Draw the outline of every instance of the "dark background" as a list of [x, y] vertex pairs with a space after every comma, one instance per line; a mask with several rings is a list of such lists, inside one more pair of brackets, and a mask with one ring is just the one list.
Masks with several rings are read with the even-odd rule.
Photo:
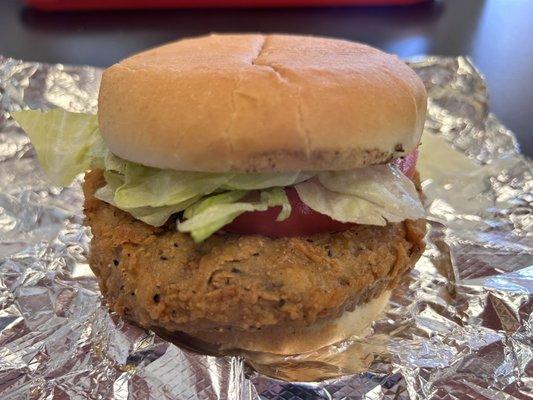
[[468, 54], [487, 79], [491, 97], [491, 109], [503, 123], [517, 134], [523, 151], [529, 156], [533, 156], [533, 138], [530, 132], [533, 125], [533, 0], [447, 0], [430, 2], [414, 6], [385, 8], [351, 8], [345, 7], [323, 8], [205, 10], [176, 10], [58, 13], [47, 13], [25, 8], [16, 0], [0, 0], [0, 54], [20, 59], [53, 63], [88, 64], [103, 67], [142, 49], [183, 37], [213, 32], [250, 31], [299, 33], [332, 36], [365, 42], [404, 57], [428, 54], [453, 56]]

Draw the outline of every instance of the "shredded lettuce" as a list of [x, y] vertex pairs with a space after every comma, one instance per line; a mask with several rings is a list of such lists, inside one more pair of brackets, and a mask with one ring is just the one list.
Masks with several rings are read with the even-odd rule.
[[406, 219], [416, 219], [424, 217], [424, 210], [415, 187], [412, 182], [392, 165], [377, 165], [348, 171], [321, 172], [312, 180], [298, 184], [295, 187], [301, 200], [311, 208], [338, 221], [372, 225], [384, 225], [388, 222], [399, 222]]
[[267, 204], [262, 204], [242, 203], [238, 202], [236, 203], [227, 203], [215, 204], [206, 209], [202, 212], [178, 224], [178, 230], [181, 232], [189, 232], [195, 242], [201, 242], [218, 230], [233, 221], [239, 215], [245, 212], [254, 211], [263, 211], [267, 209]]
[[375, 209], [371, 202], [355, 196], [331, 191], [326, 188], [316, 179], [311, 180], [297, 185], [296, 189], [301, 200], [312, 209], [322, 214], [327, 215], [333, 219], [345, 223], [350, 222], [362, 224], [385, 225], [386, 221]]
[[170, 217], [172, 215], [182, 211], [199, 200], [200, 196], [193, 198], [188, 201], [173, 205], [157, 207], [144, 206], [131, 208], [127, 208], [119, 207], [115, 201], [115, 195], [119, 187], [124, 184], [124, 178], [121, 174], [114, 171], [104, 171], [104, 177], [106, 181], [106, 185], [100, 188], [95, 192], [94, 196], [99, 199], [119, 208], [131, 214], [133, 217], [153, 226], [162, 226]]
[[[441, 136], [432, 134], [425, 132], [422, 137], [417, 164], [419, 168], [423, 180], [443, 180], [445, 174], [449, 177], [445, 182], [455, 183], [460, 179], [469, 178], [479, 172], [480, 165], [461, 152], [456, 150]], [[477, 184], [482, 183], [483, 179], [476, 178]], [[446, 165], [446, 168], [441, 167]]]
[[45, 112], [37, 110], [23, 110], [10, 113], [13, 117], [29, 136], [36, 150], [38, 159], [46, 174], [53, 183], [60, 186], [68, 186], [76, 176], [89, 168], [93, 159], [101, 156], [103, 142], [98, 130], [98, 124], [96, 115], [92, 115], [68, 112], [58, 109]]
[[201, 213], [212, 206], [219, 204], [230, 204], [238, 201], [248, 194], [249, 191], [240, 190], [231, 191], [225, 192], [221, 194], [211, 196], [204, 198], [200, 201], [196, 202], [187, 208], [185, 210], [183, 216], [186, 219], [192, 218], [192, 217]]
[[106, 185], [96, 190], [95, 197], [129, 213], [135, 218], [154, 226], [161, 226], [174, 214], [183, 212], [183, 220], [177, 222], [177, 229], [182, 232], [189, 232], [195, 241], [202, 241], [244, 212], [265, 210], [271, 207], [282, 206], [277, 220], [282, 221], [290, 216], [291, 206], [283, 187], [294, 186], [303, 202], [316, 211], [342, 222], [377, 225], [424, 217], [424, 211], [412, 182], [392, 166], [382, 165], [341, 172], [223, 173], [191, 172], [157, 169], [121, 159], [110, 152], [100, 135], [96, 116], [69, 112], [59, 109], [46, 112], [29, 110], [13, 112], [13, 116], [29, 136], [37, 152], [39, 161], [50, 179], [57, 185], [66, 186], [79, 174], [90, 168], [103, 169]]
[[318, 174], [318, 179], [323, 186], [331, 191], [359, 197], [368, 201], [380, 207], [388, 213], [392, 215], [396, 215], [404, 218], [410, 216], [414, 218], [420, 218], [423, 214], [423, 210], [418, 193], [412, 181], [408, 178], [395, 166], [391, 164], [379, 165], [347, 171], [333, 172], [322, 172]]
[[119, 173], [115, 171], [108, 170], [104, 172], [104, 176], [106, 183], [106, 185], [97, 189], [95, 193], [95, 197], [110, 204], [115, 205], [114, 198], [117, 188], [124, 184], [124, 177]]
[[195, 172], [184, 172], [152, 168], [133, 163], [127, 163], [124, 174], [126, 182], [115, 192], [115, 201], [118, 207], [131, 208], [145, 206], [156, 207], [174, 205], [185, 202], [199, 195], [209, 195], [228, 181], [229, 177], [225, 174], [219, 174]]
[[286, 219], [290, 216], [291, 210], [291, 205], [283, 188], [279, 187], [274, 187], [267, 190], [261, 190], [261, 201], [265, 203], [270, 207], [281, 206], [282, 208], [279, 214], [276, 219], [278, 221], [282, 221]]
[[256, 202], [247, 202], [239, 201], [250, 192], [243, 191], [232, 191], [212, 196], [198, 202], [185, 210], [184, 215], [187, 219], [182, 222], [178, 222], [177, 227], [180, 232], [189, 232], [194, 240], [198, 242], [202, 241], [226, 225], [230, 223], [237, 217], [244, 212], [258, 211], [264, 211], [271, 207], [278, 206], [282, 206], [282, 210], [277, 220], [285, 219], [290, 213], [290, 204], [282, 188], [274, 188], [261, 191], [260, 201]]
[[295, 172], [285, 172], [283, 173], [237, 173], [233, 174], [227, 183], [222, 186], [223, 189], [234, 190], [255, 190], [273, 187], [281, 187], [290, 186], [308, 179], [314, 175], [313, 173]]
[[103, 166], [99, 168], [106, 171], [113, 171], [121, 174], [125, 173], [127, 165], [128, 165], [128, 161], [125, 160], [116, 156], [112, 153], [106, 149], [105, 154], [103, 158]]

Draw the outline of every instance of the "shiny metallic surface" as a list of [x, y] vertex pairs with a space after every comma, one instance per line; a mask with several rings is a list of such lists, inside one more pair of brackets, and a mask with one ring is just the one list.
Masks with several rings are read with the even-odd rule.
[[531, 162], [520, 155], [514, 136], [488, 110], [488, 97], [483, 78], [467, 58], [426, 58], [410, 62], [426, 84], [430, 99], [426, 131], [443, 136], [453, 147], [478, 162], [479, 168], [469, 174], [446, 174], [447, 165], [442, 165], [443, 175], [423, 182], [430, 225], [427, 250], [406, 281], [394, 293], [386, 312], [365, 338], [356, 338], [312, 353], [290, 357], [256, 354], [220, 357], [201, 355], [179, 347], [127, 323], [107, 311], [86, 260], [90, 234], [83, 226], [82, 199], [79, 182], [64, 190], [50, 185], [40, 170], [28, 140], [9, 118], [9, 112], [17, 109], [62, 107], [77, 112], [95, 112], [100, 73], [96, 68], [28, 63], [0, 57], [0, 398], [5, 399], [333, 399], [532, 399], [533, 387], [533, 218], [532, 213], [533, 183]]

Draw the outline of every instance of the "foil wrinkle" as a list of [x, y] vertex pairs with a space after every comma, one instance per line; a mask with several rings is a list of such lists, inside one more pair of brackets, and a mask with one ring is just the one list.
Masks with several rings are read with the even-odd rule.
[[427, 251], [407, 279], [393, 294], [388, 309], [366, 338], [354, 338], [311, 354], [288, 357], [207, 356], [188, 351], [123, 321], [106, 308], [87, 262], [90, 233], [83, 225], [81, 182], [66, 188], [52, 187], [39, 168], [30, 142], [9, 116], [11, 111], [29, 108], [48, 109], [58, 107], [77, 112], [96, 112], [101, 70], [87, 66], [48, 65], [0, 57], [0, 399], [12, 399], [306, 399], [533, 399], [533, 176], [532, 162], [520, 154], [515, 136], [490, 113], [485, 81], [468, 58], [425, 57], [409, 62], [428, 88], [429, 104], [426, 134], [438, 135], [479, 166], [474, 172], [462, 174], [444, 173], [453, 165], [442, 165], [443, 174], [423, 180], [429, 224]]

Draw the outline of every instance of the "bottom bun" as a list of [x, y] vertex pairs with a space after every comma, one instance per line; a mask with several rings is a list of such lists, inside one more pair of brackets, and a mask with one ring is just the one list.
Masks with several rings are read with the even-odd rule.
[[386, 307], [392, 291], [384, 291], [378, 296], [365, 303], [359, 305], [352, 311], [345, 311], [340, 317], [324, 321], [318, 321], [310, 326], [279, 325], [251, 331], [235, 330], [222, 330], [198, 331], [188, 334], [208, 344], [217, 345], [220, 351], [237, 350], [243, 350], [286, 355], [306, 353], [363, 333]]

